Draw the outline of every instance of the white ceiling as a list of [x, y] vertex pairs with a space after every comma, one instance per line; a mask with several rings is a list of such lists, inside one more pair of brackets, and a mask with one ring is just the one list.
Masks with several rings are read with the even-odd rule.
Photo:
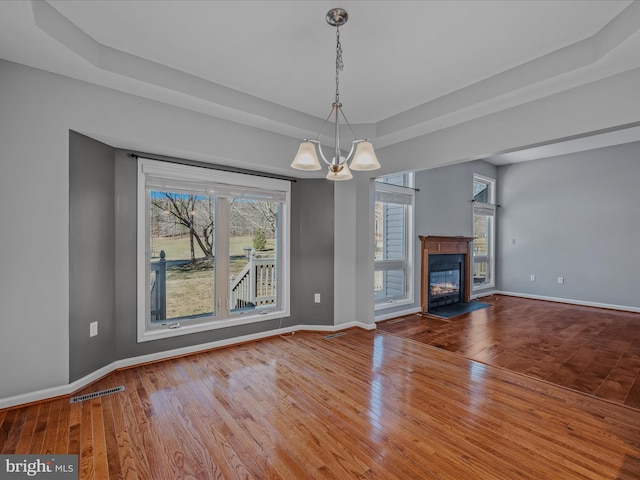
[[[340, 30], [345, 67], [340, 76], [341, 99], [349, 121], [372, 134], [380, 147], [623, 72], [640, 66], [640, 5], [628, 0], [440, 1], [244, 1], [138, 0], [46, 1], [0, 1], [0, 58], [296, 137], [315, 135], [329, 111], [335, 88], [335, 30], [324, 21], [328, 10], [339, 5], [349, 12], [349, 22]], [[512, 152], [495, 159], [496, 164], [523, 160]], [[532, 154], [547, 156], [557, 154], [549, 146]], [[634, 128], [624, 141], [637, 141], [639, 132]], [[574, 138], [574, 148], [582, 148]]]

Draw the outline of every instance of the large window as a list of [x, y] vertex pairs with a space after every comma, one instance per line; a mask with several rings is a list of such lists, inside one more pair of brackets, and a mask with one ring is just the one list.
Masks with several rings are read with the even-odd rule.
[[413, 208], [414, 202], [413, 173], [404, 173], [378, 178], [376, 182], [375, 223], [375, 269], [374, 288], [375, 308], [380, 309], [393, 307], [413, 302], [413, 275], [412, 271], [413, 243]]
[[474, 174], [473, 189], [473, 284], [473, 290], [495, 286], [494, 272], [495, 214], [495, 180], [490, 178]]
[[288, 208], [290, 184], [285, 181], [143, 159], [139, 159], [138, 196], [138, 342], [281, 317], [289, 315], [288, 234]]

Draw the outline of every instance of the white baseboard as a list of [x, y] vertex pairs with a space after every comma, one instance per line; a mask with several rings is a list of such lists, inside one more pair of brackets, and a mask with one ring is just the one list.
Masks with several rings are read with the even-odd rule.
[[555, 297], [551, 297], [538, 295], [534, 295], [516, 292], [511, 292], [497, 290], [484, 295], [496, 294], [510, 296], [541, 300], [585, 306], [616, 310], [626, 311], [640, 313], [640, 307], [636, 307], [603, 303], [578, 300]]
[[388, 313], [383, 315], [375, 315], [375, 323], [382, 321], [398, 317], [414, 314], [420, 312], [420, 308], [413, 307], [408, 309], [400, 311], [396, 311], [392, 313]]
[[367, 330], [374, 330], [377, 328], [375, 323], [367, 324], [359, 322], [350, 322], [333, 326], [330, 329], [325, 326], [320, 325], [315, 327], [321, 327], [319, 328], [311, 328], [311, 326], [306, 327], [302, 328], [297, 328], [294, 330], [302, 330], [325, 331], [329, 331], [335, 332], [355, 327], [361, 328]]
[[119, 369], [126, 368], [179, 356], [201, 352], [215, 348], [224, 347], [297, 331], [335, 332], [355, 327], [370, 330], [376, 329], [376, 325], [353, 321], [346, 324], [334, 325], [299, 325], [227, 339], [144, 355], [118, 360], [95, 371], [71, 383], [5, 398], [0, 399], [0, 409], [8, 408], [63, 396], [69, 395], [87, 386], [105, 376]]
[[470, 297], [470, 299], [474, 300], [479, 298], [496, 294], [500, 293], [499, 292], [495, 290], [492, 290], [488, 291], [484, 291], [480, 293], [472, 294]]

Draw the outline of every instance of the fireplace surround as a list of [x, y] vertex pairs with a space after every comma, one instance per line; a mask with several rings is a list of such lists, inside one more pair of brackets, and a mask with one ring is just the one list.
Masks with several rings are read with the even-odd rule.
[[[421, 310], [424, 314], [436, 307], [458, 302], [469, 302], [471, 293], [471, 277], [470, 273], [471, 257], [471, 244], [474, 237], [452, 236], [419, 236], [422, 245], [421, 266]], [[437, 271], [436, 275], [430, 274]]]

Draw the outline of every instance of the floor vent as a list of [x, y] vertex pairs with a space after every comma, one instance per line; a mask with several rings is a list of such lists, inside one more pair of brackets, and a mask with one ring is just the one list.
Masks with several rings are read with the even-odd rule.
[[388, 322], [386, 323], [390, 324], [393, 324], [406, 320], [406, 318], [396, 318], [398, 319], [391, 320]]
[[125, 390], [124, 386], [120, 386], [118, 387], [112, 388], [101, 391], [70, 398], [70, 402], [71, 404], [80, 402], [91, 399], [108, 395], [119, 392]]
[[339, 332], [337, 333], [325, 336], [324, 338], [326, 339], [330, 339], [345, 335], [345, 333], [343, 332]]

